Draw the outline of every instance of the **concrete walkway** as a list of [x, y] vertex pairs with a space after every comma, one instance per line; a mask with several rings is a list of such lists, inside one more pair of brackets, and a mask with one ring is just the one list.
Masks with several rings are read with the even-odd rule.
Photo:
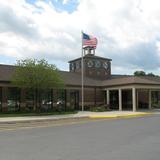
[[125, 118], [130, 117], [145, 116], [157, 113], [153, 111], [143, 111], [139, 112], [125, 111], [117, 111], [99, 112], [90, 112], [86, 111], [82, 112], [81, 111], [76, 114], [63, 115], [59, 115], [41, 116], [36, 116], [18, 117], [6, 117], [0, 118], [0, 123], [8, 123], [19, 122], [36, 121], [54, 120], [68, 119], [83, 118]]

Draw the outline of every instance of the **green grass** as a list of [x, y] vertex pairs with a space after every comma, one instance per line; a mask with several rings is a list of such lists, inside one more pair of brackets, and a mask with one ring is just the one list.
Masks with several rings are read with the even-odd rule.
[[14, 112], [0, 113], [0, 118], [5, 117], [17, 117], [32, 116], [41, 116], [56, 115], [64, 115], [71, 114], [75, 114], [78, 112], [76, 111], [68, 111], [64, 112]]

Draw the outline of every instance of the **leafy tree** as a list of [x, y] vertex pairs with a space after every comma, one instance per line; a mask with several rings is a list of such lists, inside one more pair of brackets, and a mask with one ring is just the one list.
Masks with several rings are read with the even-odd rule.
[[63, 81], [59, 74], [58, 70], [55, 65], [50, 64], [49, 65], [47, 61], [43, 59], [39, 60], [33, 59], [25, 59], [23, 60], [18, 60], [16, 66], [16, 68], [11, 80], [12, 80], [12, 84], [18, 87], [22, 88], [26, 88], [30, 89], [34, 92], [35, 102], [36, 102], [34, 108], [38, 108], [39, 93], [43, 90], [55, 88], [60, 88], [61, 90], [64, 86], [64, 85]]
[[151, 72], [152, 73], [148, 73], [147, 76], [153, 77], [157, 76]]
[[159, 76], [152, 73], [153, 72], [146, 74], [148, 73], [146, 73], [143, 71], [135, 71], [134, 74], [136, 76], [144, 76], [155, 77], [159, 77]]
[[147, 74], [143, 71], [135, 71], [134, 74], [136, 76], [145, 76]]

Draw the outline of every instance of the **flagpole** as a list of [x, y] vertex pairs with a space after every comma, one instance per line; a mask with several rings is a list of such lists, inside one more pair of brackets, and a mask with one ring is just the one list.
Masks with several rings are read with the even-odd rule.
[[82, 87], [81, 89], [82, 93], [82, 98], [81, 96], [82, 100], [81, 98], [82, 104], [81, 102], [82, 106], [82, 111], [84, 111], [84, 69], [83, 56], [83, 31], [81, 31], [82, 47], [81, 45], [82, 48], [81, 49], [82, 54], [81, 61], [81, 79], [82, 85], [81, 83]]

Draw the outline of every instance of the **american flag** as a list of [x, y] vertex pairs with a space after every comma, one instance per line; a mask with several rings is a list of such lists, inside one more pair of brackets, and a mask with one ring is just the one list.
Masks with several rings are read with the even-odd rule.
[[89, 46], [90, 47], [94, 47], [92, 48], [96, 49], [98, 41], [97, 42], [97, 38], [84, 33], [83, 34], [83, 48], [88, 47]]

